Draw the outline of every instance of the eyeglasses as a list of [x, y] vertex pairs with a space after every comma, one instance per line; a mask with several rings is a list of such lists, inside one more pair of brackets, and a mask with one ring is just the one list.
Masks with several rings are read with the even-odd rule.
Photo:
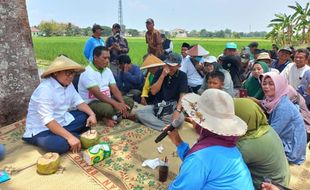
[[67, 77], [72, 76], [73, 76], [78, 72], [70, 70], [65, 70], [64, 73]]

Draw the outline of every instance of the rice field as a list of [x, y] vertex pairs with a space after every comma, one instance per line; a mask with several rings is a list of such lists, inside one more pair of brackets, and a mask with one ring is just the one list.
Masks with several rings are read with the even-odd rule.
[[[86, 65], [87, 61], [83, 54], [84, 45], [88, 37], [34, 37], [33, 40], [36, 58], [39, 65], [47, 65], [56, 57], [60, 54], [64, 54], [79, 63]], [[175, 52], [180, 52], [180, 48], [183, 42], [186, 42], [192, 45], [197, 44], [201, 45], [213, 55], [217, 56], [221, 54], [227, 42], [236, 42], [239, 50], [243, 47], [248, 45], [251, 41], [257, 41], [259, 44], [259, 48], [271, 49], [271, 43], [269, 40], [253, 38], [235, 39], [203, 38], [175, 38], [172, 39]], [[142, 58], [145, 53], [146, 55], [147, 46], [145, 42], [145, 38], [141, 37], [131, 38], [127, 38], [129, 45], [130, 50], [129, 53], [133, 63], [138, 64], [138, 65], [142, 64]]]

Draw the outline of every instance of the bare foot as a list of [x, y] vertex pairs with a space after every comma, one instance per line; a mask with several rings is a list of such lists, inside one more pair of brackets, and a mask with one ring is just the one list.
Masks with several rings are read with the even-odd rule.
[[112, 119], [105, 118], [104, 121], [105, 125], [108, 127], [113, 128], [117, 123], [117, 121], [115, 121]]
[[124, 116], [122, 116], [126, 119], [136, 122], [136, 118], [134, 114], [129, 113], [128, 115]]

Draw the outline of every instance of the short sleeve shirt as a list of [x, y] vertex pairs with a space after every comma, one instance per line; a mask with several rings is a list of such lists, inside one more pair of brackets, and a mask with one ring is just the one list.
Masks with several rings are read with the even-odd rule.
[[115, 84], [116, 83], [112, 71], [108, 68], [102, 69], [104, 70], [99, 70], [91, 63], [85, 68], [85, 72], [82, 73], [80, 77], [78, 86], [79, 92], [79, 93], [83, 99], [86, 103], [89, 103], [97, 99], [88, 89], [92, 88], [93, 87], [98, 86], [102, 94], [107, 95], [105, 96], [111, 97], [110, 86]]
[[[179, 70], [172, 76], [167, 75], [164, 79], [162, 86], [160, 90], [155, 96], [155, 103], [158, 103], [162, 101], [162, 100], [167, 101], [178, 101], [181, 93], [187, 93], [188, 91], [188, 87], [187, 78], [186, 74], [182, 71]], [[159, 70], [158, 70], [153, 79], [152, 84], [156, 83], [156, 82], [159, 78], [163, 70], [161, 69]]]

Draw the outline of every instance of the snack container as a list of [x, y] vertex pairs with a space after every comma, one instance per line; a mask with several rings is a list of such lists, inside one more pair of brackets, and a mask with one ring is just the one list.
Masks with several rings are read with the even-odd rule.
[[94, 165], [94, 164], [99, 162], [106, 158], [111, 156], [111, 149], [109, 144], [104, 142], [103, 142], [91, 147], [90, 147], [84, 151], [83, 152], [83, 158], [89, 166], [90, 165]]

